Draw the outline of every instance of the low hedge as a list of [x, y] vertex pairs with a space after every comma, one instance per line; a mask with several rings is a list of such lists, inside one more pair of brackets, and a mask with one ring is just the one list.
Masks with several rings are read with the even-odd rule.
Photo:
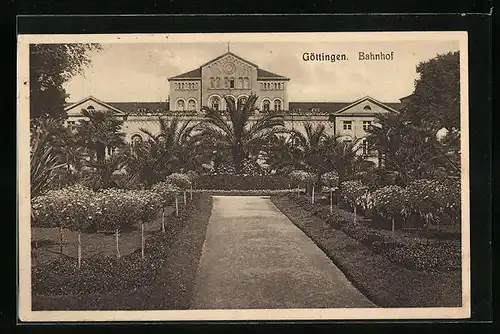
[[196, 189], [215, 190], [271, 190], [286, 189], [290, 188], [290, 180], [286, 176], [278, 175], [231, 175], [227, 174], [215, 175], [206, 175], [202, 175], [196, 183]]
[[459, 270], [461, 267], [461, 246], [459, 241], [446, 240], [436, 240], [420, 238], [414, 238], [406, 237], [399, 232], [395, 232], [375, 229], [360, 223], [354, 224], [354, 219], [353, 214], [334, 206], [332, 214], [329, 212], [329, 208], [321, 205], [311, 204], [310, 200], [304, 196], [298, 198], [291, 193], [287, 196], [293, 200], [301, 207], [324, 220], [334, 228], [342, 231], [352, 238], [357, 240], [362, 244], [392, 261], [410, 269], [432, 271], [446, 271]]
[[187, 218], [191, 215], [199, 197], [185, 207], [177, 217], [173, 214], [169, 219], [167, 233], [158, 232], [145, 240], [145, 258], [141, 259], [141, 250], [139, 249], [134, 252], [119, 259], [100, 255], [82, 260], [82, 265], [79, 270], [76, 261], [73, 257], [62, 256], [51, 262], [32, 266], [32, 289], [35, 294], [48, 295], [76, 295], [109, 292], [134, 290], [152, 283], [163, 266], [171, 245]]

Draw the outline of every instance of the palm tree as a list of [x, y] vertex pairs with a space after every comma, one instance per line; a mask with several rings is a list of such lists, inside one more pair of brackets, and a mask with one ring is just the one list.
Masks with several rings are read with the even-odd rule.
[[359, 148], [360, 150], [359, 144], [362, 140], [362, 138], [356, 138], [353, 140], [346, 140], [340, 136], [328, 136], [323, 140], [324, 152], [324, 163], [327, 169], [336, 171], [339, 176], [339, 183], [355, 178], [362, 172], [368, 168], [368, 164], [363, 157], [358, 154]]
[[140, 129], [149, 138], [143, 143], [132, 144], [131, 149], [132, 153], [128, 164], [128, 168], [132, 174], [138, 175], [142, 182], [149, 186], [163, 179], [173, 172], [198, 169], [196, 167], [201, 165], [203, 160], [201, 154], [203, 152], [200, 148], [194, 137], [196, 130], [197, 124], [190, 120], [185, 122], [181, 122], [180, 118], [176, 117], [169, 121], [166, 119], [158, 117], [160, 132], [157, 136], [145, 129]]
[[53, 151], [53, 146], [47, 143], [46, 138], [39, 132], [34, 132], [31, 137], [30, 172], [31, 196], [32, 198], [41, 194], [49, 188], [56, 176], [56, 171], [65, 165], [65, 164], [59, 162], [58, 157]]
[[251, 94], [245, 103], [241, 103], [236, 106], [234, 100], [224, 96], [227, 107], [227, 118], [218, 111], [205, 106], [202, 109], [206, 114], [201, 126], [201, 132], [199, 138], [207, 137], [214, 141], [216, 146], [229, 151], [237, 174], [241, 174], [243, 167], [243, 163], [246, 158], [255, 157], [259, 152], [261, 147], [269, 142], [270, 136], [275, 134], [284, 132], [284, 124], [282, 116], [274, 114], [268, 114], [261, 117], [254, 121], [249, 120], [255, 109], [255, 105], [257, 98], [256, 94]]
[[269, 166], [269, 169], [281, 174], [287, 174], [294, 169], [300, 169], [301, 162], [299, 158], [302, 152], [301, 152], [291, 136], [287, 136], [275, 135], [271, 140], [269, 147], [266, 151], [266, 162]]
[[96, 161], [103, 162], [105, 158], [105, 151], [106, 147], [118, 148], [124, 145], [124, 133], [120, 131], [123, 123], [124, 122], [115, 117], [112, 111], [104, 111], [82, 109], [82, 115], [88, 119], [81, 119], [79, 124], [76, 128], [76, 137], [79, 144], [84, 147], [95, 153]]
[[294, 142], [300, 153], [300, 160], [305, 164], [304, 169], [308, 169], [316, 174], [322, 174], [328, 171], [324, 163], [324, 151], [325, 149], [324, 142], [327, 136], [325, 127], [322, 123], [314, 127], [310, 122], [304, 122], [304, 133], [297, 131], [292, 131], [293, 142]]

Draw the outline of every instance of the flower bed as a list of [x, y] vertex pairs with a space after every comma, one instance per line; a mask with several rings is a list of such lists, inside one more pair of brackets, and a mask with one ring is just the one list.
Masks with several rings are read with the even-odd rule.
[[291, 180], [285, 176], [277, 175], [202, 175], [197, 182], [196, 187], [197, 189], [210, 190], [216, 190], [220, 191], [227, 190], [275, 190], [290, 189]]
[[162, 267], [169, 251], [170, 246], [178, 232], [192, 213], [200, 196], [196, 194], [194, 200], [181, 210], [177, 218], [174, 213], [168, 218], [168, 233], [157, 232], [145, 240], [146, 250], [144, 259], [141, 258], [141, 249], [120, 258], [110, 257], [99, 255], [82, 260], [80, 269], [73, 258], [65, 256], [60, 257], [53, 261], [32, 267], [32, 289], [35, 294], [48, 295], [78, 295], [83, 294], [133, 290], [149, 284], [154, 281]]
[[326, 206], [312, 204], [306, 197], [301, 197], [297, 198], [292, 195], [287, 196], [300, 206], [310, 212], [323, 219], [334, 228], [342, 231], [354, 239], [378, 253], [383, 255], [390, 260], [410, 269], [420, 270], [437, 271], [443, 270], [447, 271], [458, 270], [461, 268], [461, 248], [459, 240], [451, 240], [445, 241], [414, 237], [410, 233], [396, 232], [375, 229], [360, 223], [354, 224], [353, 219], [353, 213], [334, 207], [332, 214]]

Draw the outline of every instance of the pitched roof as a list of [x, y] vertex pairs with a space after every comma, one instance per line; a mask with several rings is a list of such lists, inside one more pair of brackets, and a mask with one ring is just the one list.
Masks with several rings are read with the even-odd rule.
[[[107, 105], [120, 112], [125, 114], [134, 113], [144, 113], [151, 112], [153, 113], [159, 111], [161, 112], [168, 111], [169, 107], [167, 102], [102, 102], [103, 105]], [[76, 104], [74, 103], [65, 103], [65, 109]], [[77, 103], [80, 104], [80, 102]]]
[[[352, 102], [289, 102], [289, 110], [291, 111], [295, 110], [310, 111], [314, 108], [318, 108], [320, 113], [336, 113], [339, 111], [344, 109], [349, 106], [355, 104]], [[401, 103], [397, 103], [389, 102], [388, 103], [382, 102], [378, 102], [393, 109], [398, 110], [401, 108]]]
[[[377, 105], [383, 108], [388, 109], [391, 111], [398, 113], [399, 111], [391, 106], [387, 103], [384, 103], [379, 101], [375, 99], [370, 96], [365, 96], [361, 98], [336, 111], [335, 114], [341, 114], [339, 113], [346, 114], [353, 114], [355, 113], [344, 112], [355, 106], [363, 102], [368, 100]], [[400, 103], [397, 104], [400, 105]]]
[[201, 79], [201, 68], [206, 65], [213, 62], [218, 60], [228, 55], [232, 56], [257, 68], [258, 73], [257, 74], [258, 79], [274, 79], [289, 80], [289, 78], [285, 77], [269, 71], [261, 69], [255, 64], [231, 52], [227, 52], [203, 64], [199, 67], [190, 71], [168, 78], [168, 80], [196, 79]]
[[178, 75], [173, 77], [171, 77], [167, 80], [178, 79], [201, 79], [201, 67]]
[[289, 80], [289, 78], [279, 75], [269, 71], [258, 68], [257, 71], [257, 79], [276, 79]]
[[92, 96], [88, 96], [76, 102], [70, 103], [65, 103], [64, 106], [64, 110], [67, 111], [76, 107], [90, 100], [94, 101], [97, 104], [99, 104], [105, 107], [113, 110], [117, 113], [120, 114], [124, 114], [124, 112], [118, 108], [94, 97]]

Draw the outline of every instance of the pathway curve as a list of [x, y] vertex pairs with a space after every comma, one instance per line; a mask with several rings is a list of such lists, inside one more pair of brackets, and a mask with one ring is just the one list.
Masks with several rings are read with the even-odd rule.
[[214, 196], [212, 211], [199, 265], [192, 309], [251, 309], [274, 308], [322, 308], [375, 307], [372, 303], [357, 290], [352, 285], [343, 274], [319, 248], [279, 210], [274, 205], [267, 196]]

